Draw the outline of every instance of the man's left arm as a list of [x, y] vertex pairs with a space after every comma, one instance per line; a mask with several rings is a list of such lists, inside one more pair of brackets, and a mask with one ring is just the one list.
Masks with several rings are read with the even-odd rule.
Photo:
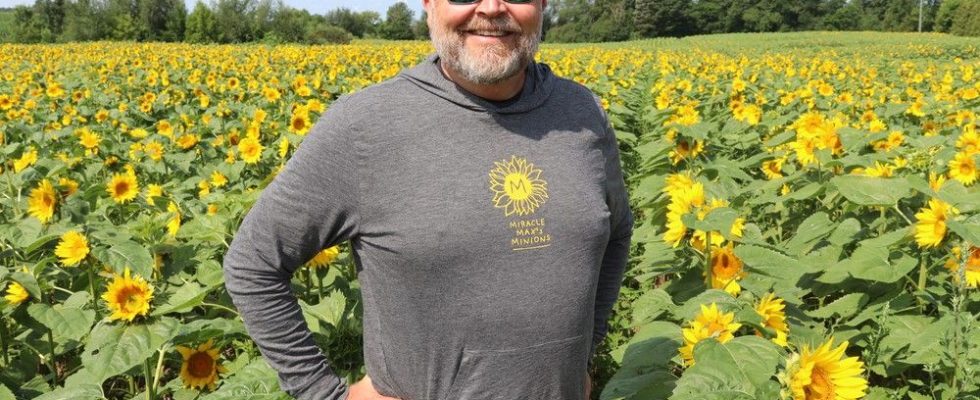
[[605, 158], [606, 186], [606, 202], [610, 212], [610, 236], [602, 259], [596, 294], [595, 309], [595, 319], [590, 357], [590, 364], [596, 350], [607, 334], [610, 314], [619, 294], [630, 248], [633, 224], [633, 219], [620, 161], [618, 145], [614, 132], [607, 120], [605, 133], [602, 145]]

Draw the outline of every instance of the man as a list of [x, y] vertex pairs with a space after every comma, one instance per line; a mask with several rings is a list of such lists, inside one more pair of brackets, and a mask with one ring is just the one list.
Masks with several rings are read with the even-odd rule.
[[[607, 318], [619, 292], [633, 224], [623, 180], [615, 136], [596, 97], [579, 84], [555, 77], [545, 65], [532, 62], [539, 40], [545, 0], [423, 0], [436, 54], [395, 78], [336, 100], [246, 216], [225, 257], [226, 286], [250, 333], [269, 364], [278, 371], [281, 388], [300, 399], [507, 400], [584, 400], [591, 389], [586, 366], [607, 332]], [[334, 373], [314, 342], [288, 285], [292, 272], [320, 250], [347, 240], [351, 242], [363, 299], [364, 352], [367, 377], [350, 386]]]

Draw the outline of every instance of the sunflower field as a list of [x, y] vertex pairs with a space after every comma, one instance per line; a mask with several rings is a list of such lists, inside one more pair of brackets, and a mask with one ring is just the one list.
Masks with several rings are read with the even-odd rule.
[[[724, 35], [582, 46], [545, 45], [538, 56], [559, 75], [581, 82], [599, 95], [616, 129], [636, 223], [629, 265], [607, 339], [596, 356], [594, 399], [783, 399], [806, 400], [896, 399], [980, 399], [980, 132], [980, 42], [941, 35], [862, 33]], [[249, 337], [223, 286], [222, 258], [245, 213], [334, 98], [396, 75], [433, 51], [427, 42], [365, 42], [344, 46], [136, 44], [0, 45], [0, 290], [0, 399], [195, 399], [288, 398]], [[294, 275], [293, 286], [309, 326], [337, 372], [352, 383], [363, 376], [359, 287], [349, 245], [325, 249]]]

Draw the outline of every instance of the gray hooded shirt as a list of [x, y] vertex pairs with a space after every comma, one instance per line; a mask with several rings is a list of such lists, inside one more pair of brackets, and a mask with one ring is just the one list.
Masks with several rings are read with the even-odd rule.
[[289, 284], [293, 272], [322, 249], [350, 240], [362, 292], [365, 366], [378, 393], [405, 400], [583, 400], [588, 359], [606, 334], [608, 317], [619, 293], [633, 226], [614, 133], [596, 97], [585, 87], [552, 74], [547, 65], [531, 62], [521, 94], [512, 101], [494, 103], [470, 94], [445, 77], [435, 55], [391, 79], [337, 99], [316, 123], [302, 144], [246, 215], [223, 261], [227, 290], [264, 358], [278, 373], [282, 389], [299, 399], [346, 400], [350, 384], [333, 373], [328, 358], [314, 342]]

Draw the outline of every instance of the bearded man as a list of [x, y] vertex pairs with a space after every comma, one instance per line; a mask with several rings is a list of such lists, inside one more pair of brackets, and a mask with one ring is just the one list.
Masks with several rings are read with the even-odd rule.
[[[245, 217], [223, 261], [227, 290], [264, 358], [278, 373], [281, 388], [299, 399], [401, 400], [581, 400], [589, 398], [591, 383], [587, 371], [598, 344], [605, 338], [610, 311], [619, 293], [633, 226], [614, 133], [597, 98], [580, 84], [554, 76], [547, 65], [533, 61], [541, 35], [543, 0], [423, 0], [435, 53], [420, 64], [387, 81], [337, 99], [321, 117], [296, 152]], [[292, 273], [320, 250], [349, 240], [361, 287], [366, 376], [352, 386], [337, 376], [313, 339], [289, 286]]]

